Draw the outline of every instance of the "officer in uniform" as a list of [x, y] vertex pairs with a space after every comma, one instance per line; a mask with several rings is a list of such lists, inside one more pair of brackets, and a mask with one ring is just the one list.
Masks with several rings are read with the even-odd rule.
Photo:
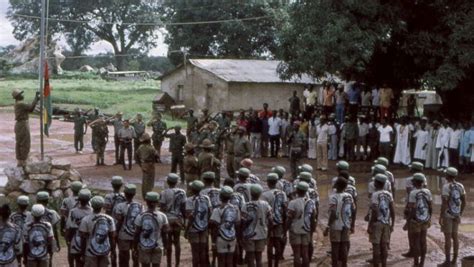
[[201, 174], [205, 172], [210, 171], [215, 173], [220, 167], [221, 163], [220, 162], [215, 156], [213, 153], [214, 145], [209, 139], [205, 139], [202, 143], [200, 147], [201, 147], [203, 151], [199, 154], [198, 159], [198, 166]]
[[235, 173], [236, 169], [234, 167], [234, 142], [236, 135], [237, 126], [233, 125], [230, 129], [225, 129], [225, 133], [222, 137], [224, 143], [224, 147], [226, 155], [226, 167], [227, 173], [230, 178], [235, 178]]
[[[88, 115], [87, 119], [88, 123], [90, 123], [96, 120], [100, 117], [100, 112], [98, 107], [95, 107], [94, 109], [94, 113], [90, 115]], [[92, 130], [91, 137], [91, 145], [93, 149], [94, 153], [96, 153], [97, 148], [97, 144], [96, 139], [97, 137], [95, 132], [93, 131]], [[87, 111], [86, 114], [88, 113]]]
[[74, 146], [77, 154], [78, 153], [82, 153], [82, 152], [84, 145], [83, 139], [85, 134], [87, 133], [87, 119], [82, 115], [81, 110], [77, 108], [75, 111], [74, 124]]
[[136, 161], [136, 151], [137, 151], [139, 147], [141, 142], [140, 139], [145, 132], [146, 128], [146, 126], [144, 122], [143, 121], [143, 117], [141, 113], [137, 114], [135, 118], [130, 122], [132, 127], [134, 128], [136, 135], [136, 136], [134, 139], [134, 153], [135, 151], [134, 157]]
[[151, 192], [154, 186], [155, 176], [155, 165], [154, 167], [156, 151], [151, 144], [151, 139], [148, 133], [144, 133], [141, 138], [142, 143], [136, 152], [137, 159], [137, 163], [138, 163], [142, 170], [142, 196], [145, 197], [147, 192]]
[[127, 150], [128, 163], [128, 170], [131, 170], [132, 166], [132, 160], [133, 150], [132, 141], [135, 137], [136, 139], [136, 134], [135, 130], [130, 124], [129, 120], [125, 119], [123, 122], [123, 127], [119, 130], [118, 135], [117, 134], [120, 144], [120, 162], [122, 163], [124, 170], [127, 170], [125, 158], [125, 150]]
[[23, 102], [24, 98], [23, 91], [16, 89], [12, 90], [12, 96], [15, 101], [14, 109], [15, 113], [15, 135], [16, 145], [15, 149], [17, 162], [18, 166], [24, 167], [30, 151], [31, 141], [29, 123], [28, 121], [29, 117], [29, 113], [33, 112], [37, 103], [39, 100], [39, 92], [37, 92], [35, 98], [31, 104], [27, 104]]
[[237, 135], [234, 140], [234, 144], [233, 148], [234, 152], [234, 169], [237, 169], [236, 170], [240, 168], [240, 162], [245, 158], [250, 158], [251, 154], [251, 147], [250, 143], [246, 137], [244, 135], [246, 131], [245, 127], [239, 127], [237, 131]]
[[90, 123], [89, 126], [91, 127], [93, 136], [95, 137], [94, 144], [95, 150], [94, 150], [97, 156], [96, 159], [96, 164], [97, 166], [101, 165], [105, 165], [104, 159], [104, 155], [107, 142], [109, 141], [109, 137], [108, 135], [109, 133], [107, 125], [103, 115], [99, 115], [98, 119]]
[[[26, 261], [26, 266], [34, 266], [45, 267], [52, 262], [53, 246], [53, 240], [54, 236], [51, 224], [48, 222], [43, 220], [46, 210], [44, 206], [40, 204], [36, 204], [32, 206], [31, 213], [31, 220], [25, 223], [24, 232], [24, 253]], [[37, 240], [44, 240], [44, 242], [34, 242]]]
[[156, 151], [156, 161], [157, 163], [161, 163], [161, 149], [162, 143], [164, 139], [164, 133], [167, 129], [167, 127], [166, 123], [162, 121], [162, 117], [161, 114], [157, 114], [147, 125], [147, 126], [152, 127], [153, 131], [152, 137], [153, 143], [153, 145]]
[[171, 173], [177, 173], [177, 168], [179, 164], [179, 173], [181, 176], [181, 182], [183, 183], [185, 182], [185, 178], [183, 162], [184, 155], [183, 154], [183, 149], [186, 142], [186, 137], [181, 134], [181, 126], [174, 126], [175, 133], [168, 134], [169, 128], [165, 133], [165, 137], [170, 138], [169, 150], [171, 153]]
[[115, 155], [115, 164], [117, 165], [121, 163], [120, 152], [120, 139], [118, 133], [119, 135], [120, 130], [124, 127], [122, 119], [123, 113], [121, 112], [117, 112], [116, 115], [106, 121], [112, 123], [114, 128], [114, 135]]
[[299, 127], [301, 123], [298, 121], [293, 122], [293, 127], [290, 134], [289, 133], [288, 142], [290, 145], [290, 165], [292, 178], [295, 179], [297, 175], [297, 166], [298, 166], [304, 150], [306, 142], [306, 137], [304, 133], [299, 130]]
[[191, 143], [187, 143], [184, 147], [185, 152], [185, 156], [183, 160], [183, 167], [186, 181], [186, 185], [187, 185], [195, 180], [199, 179], [199, 171], [198, 160], [194, 154], [194, 145]]
[[112, 217], [115, 206], [121, 203], [126, 201], [124, 194], [120, 191], [123, 185], [123, 178], [120, 176], [113, 176], [111, 180], [111, 185], [113, 189], [113, 192], [111, 193], [106, 194], [104, 201], [105, 201], [104, 208], [105, 213], [110, 216]]
[[188, 109], [188, 115], [182, 116], [186, 121], [187, 124], [186, 129], [186, 134], [187, 140], [188, 142], [192, 142], [191, 138], [192, 134], [192, 130], [193, 132], [195, 129], [195, 127], [198, 121], [198, 118], [194, 116], [194, 112], [191, 108], [189, 111]]

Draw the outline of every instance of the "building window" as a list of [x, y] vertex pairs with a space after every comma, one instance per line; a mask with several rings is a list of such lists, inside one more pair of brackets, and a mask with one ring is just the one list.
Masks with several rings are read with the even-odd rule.
[[180, 102], [184, 101], [184, 86], [182, 85], [178, 85], [177, 94], [177, 101]]

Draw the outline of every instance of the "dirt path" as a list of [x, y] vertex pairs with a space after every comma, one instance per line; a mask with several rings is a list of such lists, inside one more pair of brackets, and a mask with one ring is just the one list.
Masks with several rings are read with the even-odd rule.
[[[126, 181], [141, 184], [141, 173], [138, 166], [134, 166], [131, 171], [125, 171], [119, 166], [110, 165], [114, 163], [114, 149], [112, 141], [107, 145], [106, 158], [107, 166], [98, 168], [94, 166], [95, 160], [90, 144], [90, 130], [85, 139], [85, 147], [84, 154], [75, 154], [73, 146], [72, 124], [54, 120], [51, 130], [51, 136], [45, 139], [45, 153], [50, 156], [69, 160], [82, 174], [86, 183], [91, 187], [106, 190], [110, 190], [109, 182], [112, 175], [122, 175]], [[351, 237], [351, 246], [349, 266], [368, 266], [365, 261], [371, 257], [371, 248], [366, 231], [367, 225], [363, 218], [367, 211], [367, 183], [369, 176], [370, 164], [363, 162], [351, 163], [352, 175], [357, 178], [357, 187], [359, 191], [359, 208], [356, 224], [356, 232]], [[397, 179], [396, 184], [397, 191], [396, 198], [396, 205], [397, 217], [394, 231], [392, 235], [389, 262], [391, 266], [411, 266], [413, 261], [400, 257], [402, 253], [406, 252], [408, 247], [406, 232], [402, 230], [404, 224], [402, 212], [404, 207], [404, 179]], [[430, 183], [429, 187], [434, 196], [434, 215], [428, 238], [428, 252], [426, 266], [434, 266], [444, 260], [443, 251], [444, 241], [438, 223], [440, 198], [439, 194], [440, 180], [435, 172], [428, 172]], [[474, 182], [473, 175], [462, 177], [467, 191], [468, 204], [461, 228], [460, 260], [465, 255], [474, 254]], [[15, 164], [14, 155], [14, 141], [13, 128], [14, 124], [12, 108], [0, 108], [0, 168]], [[317, 178], [321, 201], [320, 225], [327, 225], [327, 197], [330, 192], [329, 181], [334, 175], [334, 162], [331, 162], [331, 167], [329, 173], [317, 173]], [[314, 237], [316, 246], [312, 266], [330, 266], [330, 258], [326, 255], [330, 248], [329, 239], [323, 237], [320, 227]], [[169, 172], [169, 154], [167, 150], [168, 143], [164, 143], [164, 163], [156, 165], [157, 180], [154, 189], [159, 190], [163, 189], [165, 175]], [[277, 160], [273, 159], [257, 159], [255, 163], [254, 173], [262, 177], [266, 174], [271, 167], [280, 164], [288, 167], [289, 165], [286, 159]], [[32, 136], [32, 155], [39, 154], [39, 120], [33, 117], [30, 121]], [[182, 266], [190, 266], [190, 246], [183, 238], [182, 247]], [[55, 266], [67, 266], [65, 248], [55, 258]], [[285, 260], [283, 266], [292, 266], [291, 248], [287, 247], [284, 254]], [[409, 176], [405, 169], [393, 168], [393, 172], [396, 178], [403, 178]], [[314, 161], [307, 161], [313, 165]], [[112, 134], [113, 129], [109, 129]]]

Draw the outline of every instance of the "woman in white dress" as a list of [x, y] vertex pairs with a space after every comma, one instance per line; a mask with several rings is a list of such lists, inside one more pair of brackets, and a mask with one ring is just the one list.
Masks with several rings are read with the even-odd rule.
[[409, 143], [411, 131], [410, 127], [406, 122], [406, 118], [402, 118], [401, 123], [397, 125], [396, 126], [396, 135], [397, 141], [394, 158], [394, 163], [399, 164], [408, 165], [411, 163], [410, 150], [410, 141]]
[[426, 118], [422, 118], [421, 122], [420, 123], [420, 128], [415, 132], [414, 136], [416, 139], [415, 149], [414, 156], [414, 161], [417, 161], [423, 163], [424, 165], [427, 157], [427, 149], [429, 141], [429, 131], [426, 130], [426, 125], [427, 121]]

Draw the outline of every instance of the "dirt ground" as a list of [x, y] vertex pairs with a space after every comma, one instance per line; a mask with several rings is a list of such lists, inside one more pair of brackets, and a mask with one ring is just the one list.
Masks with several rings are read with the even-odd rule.
[[[101, 167], [94, 166], [95, 160], [90, 143], [90, 130], [85, 139], [85, 148], [83, 154], [75, 154], [73, 146], [73, 124], [59, 121], [54, 121], [50, 130], [51, 136], [45, 139], [45, 154], [54, 158], [61, 158], [69, 160], [82, 175], [89, 187], [105, 190], [111, 190], [110, 179], [112, 175], [122, 175], [126, 182], [141, 184], [141, 172], [138, 166], [134, 165], [132, 171], [125, 171], [119, 166], [112, 165], [114, 161], [114, 148], [112, 135], [107, 146], [106, 157], [107, 166]], [[369, 179], [370, 164], [366, 162], [353, 162], [351, 166], [351, 175], [356, 177], [359, 194], [359, 210], [357, 215], [356, 230], [351, 237], [351, 246], [349, 266], [369, 266], [365, 261], [371, 257], [371, 246], [368, 240], [367, 229], [367, 224], [363, 219], [368, 207], [367, 194], [367, 183]], [[407, 234], [402, 229], [404, 222], [402, 213], [405, 201], [404, 178], [408, 176], [407, 169], [393, 166], [391, 170], [396, 178], [396, 209], [397, 215], [395, 227], [391, 240], [391, 249], [389, 253], [389, 265], [394, 266], [412, 266], [412, 261], [401, 256], [408, 248]], [[429, 179], [429, 188], [432, 192], [434, 197], [434, 214], [431, 227], [428, 232], [428, 250], [426, 262], [426, 266], [434, 266], [444, 260], [443, 248], [444, 240], [438, 222], [441, 199], [440, 194], [442, 179], [437, 172], [427, 172]], [[460, 228], [460, 252], [458, 266], [463, 256], [474, 255], [474, 175], [465, 175], [460, 178], [466, 188], [468, 204]], [[15, 164], [14, 147], [14, 136], [13, 132], [14, 122], [12, 107], [5, 107], [0, 109], [0, 169]], [[331, 190], [329, 184], [335, 173], [334, 162], [331, 162], [330, 171], [323, 173], [317, 171], [316, 176], [321, 197], [319, 225], [327, 225], [328, 194]], [[315, 249], [311, 266], [330, 266], [330, 259], [327, 254], [330, 247], [329, 239], [322, 236], [322, 228], [319, 227], [314, 239]], [[164, 185], [164, 178], [170, 169], [170, 159], [167, 151], [168, 143], [163, 146], [164, 163], [156, 165], [156, 175], [155, 190], [160, 191]], [[278, 164], [288, 167], [289, 163], [287, 159], [256, 159], [253, 172], [263, 178], [271, 167]], [[30, 123], [32, 134], [32, 154], [36, 155], [40, 152], [39, 137], [39, 122], [38, 118], [31, 118]], [[183, 237], [181, 266], [190, 266], [190, 246]], [[64, 249], [59, 253], [55, 255], [55, 266], [67, 266], [66, 250]], [[292, 266], [292, 249], [288, 246], [285, 251], [283, 266]], [[305, 160], [312, 165], [316, 162]], [[109, 129], [112, 134], [114, 129]], [[165, 261], [163, 257], [163, 266]]]

